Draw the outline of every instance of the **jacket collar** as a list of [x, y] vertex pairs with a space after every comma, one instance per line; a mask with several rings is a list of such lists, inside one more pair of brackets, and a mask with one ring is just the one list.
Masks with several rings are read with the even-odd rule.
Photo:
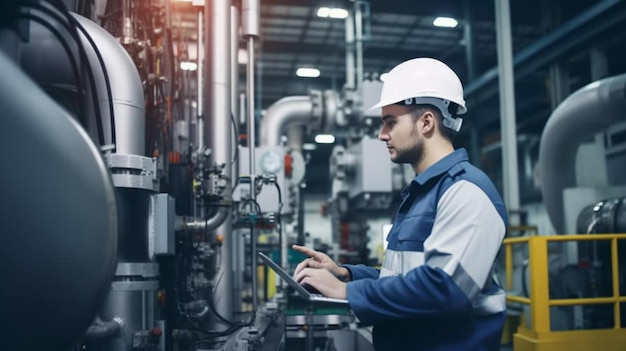
[[435, 163], [423, 172], [415, 177], [414, 180], [416, 182], [420, 185], [423, 185], [431, 179], [445, 172], [453, 170], [454, 166], [463, 161], [468, 161], [468, 156], [466, 151], [464, 148], [460, 148], [451, 153]]

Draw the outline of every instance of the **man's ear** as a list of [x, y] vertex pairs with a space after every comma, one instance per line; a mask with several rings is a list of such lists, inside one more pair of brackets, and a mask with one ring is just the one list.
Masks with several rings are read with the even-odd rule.
[[436, 123], [436, 118], [434, 114], [430, 111], [428, 110], [423, 113], [423, 114], [419, 120], [418, 119], [419, 126], [423, 134], [430, 134], [434, 132]]

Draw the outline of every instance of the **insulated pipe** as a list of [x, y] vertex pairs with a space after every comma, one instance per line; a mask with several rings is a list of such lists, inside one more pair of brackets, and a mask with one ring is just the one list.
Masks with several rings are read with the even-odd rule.
[[[205, 4], [205, 18], [206, 22], [204, 39], [205, 43], [204, 47], [208, 53], [203, 57], [211, 59], [205, 70], [205, 97], [207, 116], [205, 126], [205, 136], [208, 140], [205, 144], [211, 148], [212, 152], [212, 164], [223, 165], [223, 175], [228, 178], [228, 188], [224, 191], [225, 196], [231, 196], [230, 181], [232, 177], [231, 158], [231, 150], [232, 138], [231, 127], [230, 70], [230, 28], [231, 11], [229, 0], [214, 0]], [[223, 277], [216, 287], [212, 298], [218, 313], [228, 320], [232, 320], [232, 246], [231, 223], [221, 209], [213, 218], [209, 218], [207, 223], [213, 221], [222, 225], [217, 230], [224, 238], [221, 254], [220, 270], [224, 272]]]
[[306, 124], [310, 122], [313, 114], [313, 104], [309, 96], [294, 96], [282, 98], [268, 108], [264, 117], [261, 123], [261, 145], [277, 146], [280, 145], [281, 134], [288, 126], [296, 124]]
[[[106, 67], [111, 87], [114, 108], [116, 143], [116, 153], [125, 154], [131, 154], [143, 156], [145, 151], [145, 129], [144, 92], [140, 76], [132, 59], [123, 47], [119, 44], [118, 40], [97, 24], [81, 16], [74, 14], [74, 16], [87, 32], [94, 42], [101, 54]], [[83, 39], [83, 45], [86, 49], [89, 61], [97, 81], [99, 105], [103, 116], [109, 116], [109, 103], [105, 81], [95, 52], [87, 40]]]
[[[94, 42], [100, 53], [107, 71], [111, 89], [115, 120], [116, 152], [121, 154], [144, 155], [145, 124], [144, 93], [140, 77], [132, 59], [120, 44], [118, 40], [97, 24], [77, 14], [72, 14]], [[21, 61], [23, 69], [42, 86], [53, 89], [62, 90], [67, 87], [75, 88], [75, 82], [73, 74], [67, 61], [67, 55], [57, 41], [52, 39], [52, 34], [40, 26], [33, 25], [28, 43], [22, 43]], [[112, 143], [110, 120], [109, 98], [105, 78], [97, 56], [94, 49], [80, 29], [78, 32], [87, 55], [88, 63], [94, 75], [97, 94], [97, 103], [101, 113], [105, 143]], [[89, 103], [85, 105], [91, 109], [87, 112], [92, 114], [91, 95], [89, 92]], [[66, 100], [75, 100], [77, 95], [72, 95]], [[90, 92], [89, 84], [85, 84], [86, 89]]]
[[[578, 147], [585, 139], [605, 130], [615, 123], [624, 121], [624, 111], [626, 111], [626, 74], [617, 76], [594, 82], [582, 88], [565, 99], [555, 110], [550, 117], [544, 129], [541, 139], [539, 154], [539, 165], [541, 172], [541, 189], [547, 212], [556, 231], [562, 234], [565, 230], [563, 193], [564, 189], [576, 186], [575, 164]], [[594, 118], [591, 124], [589, 117]]]

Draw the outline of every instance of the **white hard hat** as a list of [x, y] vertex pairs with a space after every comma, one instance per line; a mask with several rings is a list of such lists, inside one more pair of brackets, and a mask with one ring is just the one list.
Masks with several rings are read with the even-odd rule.
[[386, 76], [384, 80], [379, 102], [369, 109], [378, 108], [402, 102], [406, 104], [430, 104], [439, 108], [444, 119], [443, 124], [447, 127], [457, 131], [460, 130], [462, 119], [453, 117], [447, 109], [451, 102], [455, 103], [458, 107], [456, 113], [460, 115], [467, 112], [463, 95], [463, 87], [460, 80], [454, 71], [441, 61], [430, 58], [416, 58], [401, 63], [392, 69]]

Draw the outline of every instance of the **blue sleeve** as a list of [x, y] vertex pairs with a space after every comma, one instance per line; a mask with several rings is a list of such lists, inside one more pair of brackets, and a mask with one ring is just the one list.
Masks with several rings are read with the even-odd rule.
[[362, 264], [354, 265], [347, 264], [341, 266], [347, 268], [350, 272], [352, 280], [369, 279], [376, 279], [379, 277], [380, 271], [371, 267]]
[[362, 279], [347, 283], [347, 298], [352, 309], [361, 322], [366, 325], [376, 324], [390, 320], [407, 319], [415, 319], [420, 317], [452, 315], [460, 315], [472, 312], [472, 303], [459, 287], [455, 284], [450, 276], [440, 269], [427, 266], [420, 266], [410, 271], [405, 275], [398, 275], [385, 277], [378, 279]]

